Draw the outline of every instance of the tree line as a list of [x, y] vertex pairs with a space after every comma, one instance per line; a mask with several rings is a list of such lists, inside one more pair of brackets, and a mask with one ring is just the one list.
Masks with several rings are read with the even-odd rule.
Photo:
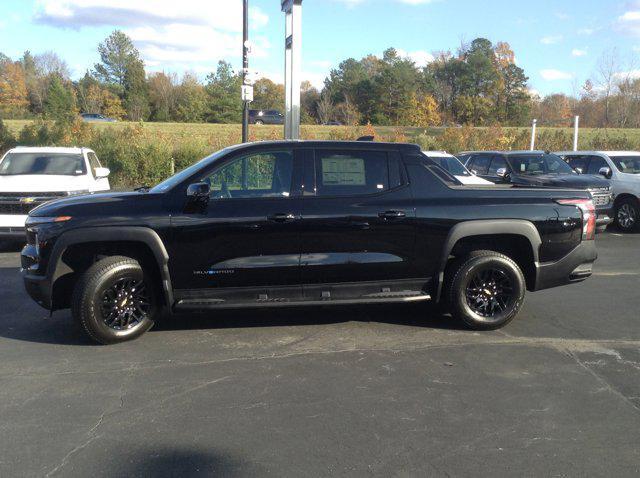
[[[589, 80], [573, 95], [555, 94], [541, 98], [531, 93], [524, 69], [516, 64], [514, 52], [508, 43], [479, 38], [459, 47], [456, 52], [438, 52], [430, 63], [420, 68], [410, 59], [389, 47], [381, 57], [369, 55], [359, 59], [350, 58], [343, 61], [328, 75], [321, 90], [304, 81], [301, 90], [302, 122], [306, 124], [325, 124], [335, 120], [347, 125], [386, 125], [409, 126], [497, 125], [526, 126], [535, 116], [543, 126], [569, 126], [574, 115], [580, 114], [582, 126], [601, 127], [640, 127], [640, 79], [621, 75], [612, 55], [603, 57], [598, 68], [597, 77]], [[73, 120], [80, 112], [99, 113], [118, 119], [153, 121], [239, 123], [243, 107], [239, 97], [242, 79], [227, 61], [219, 61], [216, 68], [202, 81], [192, 73], [155, 72], [147, 74], [144, 63], [130, 38], [117, 29], [98, 46], [100, 61], [79, 80], [72, 80], [67, 63], [54, 52], [33, 55], [28, 50], [16, 61], [0, 53], [0, 117], [10, 118], [42, 117], [46, 119]], [[253, 109], [282, 109], [284, 104], [284, 86], [263, 77], [255, 83]]]

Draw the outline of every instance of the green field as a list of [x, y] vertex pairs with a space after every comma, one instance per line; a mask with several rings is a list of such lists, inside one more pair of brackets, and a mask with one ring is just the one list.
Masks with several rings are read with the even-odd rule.
[[[149, 135], [156, 134], [161, 137], [181, 142], [195, 138], [213, 143], [212, 139], [218, 137], [240, 142], [241, 138], [241, 124], [176, 123], [156, 123], [148, 122], [143, 124], [144, 131]], [[447, 128], [439, 127], [429, 128], [378, 126], [374, 126], [377, 138], [385, 140], [396, 140], [406, 138], [407, 141], [416, 141], [420, 135], [434, 138], [440, 138]], [[303, 139], [347, 139], [361, 133], [366, 134], [365, 127], [303, 125], [301, 129]], [[640, 144], [640, 129], [605, 129], [585, 128], [580, 130], [580, 141], [588, 144], [595, 135], [605, 135], [610, 138], [625, 138], [633, 144]], [[283, 139], [283, 126], [257, 126], [251, 125], [250, 134], [252, 140], [277, 139]], [[549, 134], [560, 133], [568, 137], [573, 134], [572, 128], [550, 128], [540, 127], [537, 133], [542, 137]], [[119, 122], [115, 123], [91, 123], [95, 128], [102, 129], [108, 128], [120, 129], [141, 124], [130, 122]], [[23, 127], [33, 121], [30, 120], [3, 120], [13, 134], [18, 134]], [[504, 132], [509, 133], [522, 134], [530, 132], [530, 128], [502, 128]], [[479, 132], [491, 129], [483, 127], [473, 129]]]

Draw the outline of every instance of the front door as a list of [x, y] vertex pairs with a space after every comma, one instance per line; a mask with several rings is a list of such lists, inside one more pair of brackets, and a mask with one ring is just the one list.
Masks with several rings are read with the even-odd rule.
[[199, 180], [209, 183], [211, 190], [209, 203], [200, 210], [186, 210], [172, 217], [173, 240], [174, 250], [171, 255], [171, 272], [175, 288], [192, 290], [246, 287], [289, 286], [299, 284], [299, 236], [297, 230], [300, 213], [300, 198], [294, 193], [295, 155], [293, 149], [281, 148], [276, 150], [251, 153], [228, 160], [203, 175]]
[[305, 162], [305, 191], [302, 201], [302, 213], [300, 236], [302, 252], [301, 261], [302, 283], [307, 284], [348, 283], [371, 281], [385, 281], [410, 278], [413, 259], [415, 238], [414, 221], [415, 215], [412, 198], [400, 160], [395, 152], [340, 149], [318, 149], [308, 152]]

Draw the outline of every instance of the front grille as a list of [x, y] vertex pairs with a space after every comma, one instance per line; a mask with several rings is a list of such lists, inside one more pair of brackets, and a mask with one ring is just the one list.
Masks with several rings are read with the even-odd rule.
[[0, 203], [0, 214], [11, 215], [28, 215], [30, 211], [41, 203], [32, 203], [24, 204], [16, 202], [14, 203], [8, 203]]
[[608, 193], [604, 194], [592, 194], [593, 202], [595, 207], [600, 207], [609, 205], [611, 200], [611, 195]]
[[0, 192], [0, 201], [6, 198], [9, 199], [19, 199], [24, 197], [45, 198], [51, 198], [64, 197], [68, 194], [64, 192]]

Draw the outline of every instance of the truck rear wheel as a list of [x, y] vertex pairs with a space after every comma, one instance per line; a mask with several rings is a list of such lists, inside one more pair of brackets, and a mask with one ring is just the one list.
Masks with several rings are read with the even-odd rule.
[[158, 311], [157, 296], [153, 283], [136, 260], [122, 256], [112, 256], [101, 260], [92, 265], [79, 279], [74, 290], [72, 302], [72, 315], [92, 340], [102, 344], [113, 344], [137, 338], [153, 326], [153, 321]]
[[519, 266], [509, 257], [494, 251], [474, 251], [466, 257], [452, 265], [451, 278], [447, 291], [448, 303], [451, 313], [454, 318], [462, 321], [468, 327], [475, 330], [492, 330], [502, 327], [515, 318], [523, 305], [526, 288], [525, 278]]

